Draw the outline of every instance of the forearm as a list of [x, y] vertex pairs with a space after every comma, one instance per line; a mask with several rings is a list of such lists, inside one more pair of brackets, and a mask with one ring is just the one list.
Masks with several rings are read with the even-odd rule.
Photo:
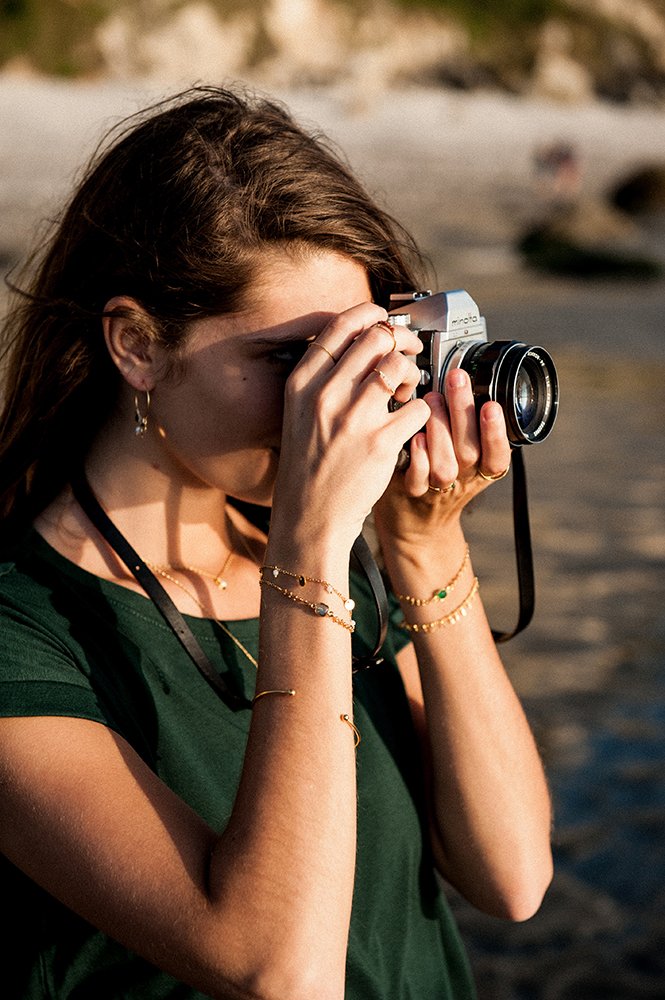
[[[474, 595], [474, 573], [470, 560], [444, 600], [418, 607], [402, 602], [407, 620], [421, 623], [443, 618], [441, 626], [426, 632], [412, 632], [425, 706], [427, 750], [431, 760], [431, 806], [438, 860], [444, 875], [482, 910], [518, 918], [534, 911], [550, 878], [550, 801], [541, 763], [528, 723], [496, 650], [478, 592]], [[445, 545], [437, 545], [438, 557], [431, 546], [424, 554], [402, 553], [393, 546], [389, 560], [391, 579], [398, 593], [425, 596], [455, 577], [464, 563], [465, 543], [459, 526], [448, 529]], [[448, 619], [462, 605], [464, 613]]]
[[[309, 969], [311, 995], [335, 996], [343, 996], [344, 970], [355, 866], [356, 806], [354, 731], [341, 716], [352, 718], [351, 661], [350, 632], [330, 619], [321, 617], [267, 585], [263, 588], [257, 692], [294, 690], [296, 695], [268, 694], [255, 703], [242, 780], [231, 820], [212, 859], [211, 876], [213, 899], [234, 899], [234, 918], [239, 925], [256, 929], [246, 942], [254, 958], [261, 953], [273, 976], [276, 969]], [[284, 548], [273, 542], [267, 551], [266, 563], [329, 580], [340, 592], [348, 586], [348, 556], [309, 550], [299, 552], [292, 542]], [[299, 595], [325, 600], [339, 617], [347, 619], [351, 616], [335, 595], [327, 595], [319, 584], [300, 588], [295, 580], [281, 574], [274, 583]]]

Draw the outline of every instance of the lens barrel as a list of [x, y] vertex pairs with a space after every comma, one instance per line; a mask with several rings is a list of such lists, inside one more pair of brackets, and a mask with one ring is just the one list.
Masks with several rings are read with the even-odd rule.
[[553, 359], [544, 349], [515, 341], [475, 342], [465, 353], [459, 364], [470, 376], [477, 408], [489, 400], [497, 401], [502, 407], [506, 419], [509, 441], [516, 446], [538, 443], [544, 440], [552, 430], [557, 415], [559, 399], [558, 379]]

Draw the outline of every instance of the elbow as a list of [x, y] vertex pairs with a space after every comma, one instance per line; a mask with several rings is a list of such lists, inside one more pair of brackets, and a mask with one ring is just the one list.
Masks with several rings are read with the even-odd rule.
[[552, 879], [554, 869], [550, 852], [541, 861], [521, 864], [514, 862], [506, 867], [502, 873], [485, 871], [484, 875], [478, 874], [470, 879], [462, 879], [441, 873], [476, 909], [492, 917], [512, 922], [523, 922], [533, 917], [539, 910]]
[[261, 941], [258, 935], [254, 942], [234, 940], [233, 946], [226, 935], [216, 933], [210, 941], [202, 935], [192, 942], [192, 951], [187, 954], [188, 966], [186, 970], [165, 961], [156, 964], [214, 1000], [313, 1000], [343, 1000], [345, 964], [343, 959], [336, 962], [322, 958], [321, 949], [300, 947], [292, 938], [279, 943]]
[[494, 916], [512, 922], [523, 922], [532, 918], [540, 908], [553, 877], [553, 867], [551, 854], [536, 868], [532, 867], [525, 871], [513, 872], [508, 884], [504, 885], [494, 896], [491, 909], [486, 910]]
[[[244, 979], [243, 984], [237, 984], [237, 991], [238, 1000], [286, 1000], [311, 1000], [315, 997], [319, 1000], [343, 1000], [344, 988], [338, 989], [331, 988], [330, 979], [325, 982], [318, 976], [309, 974], [307, 968], [278, 970], [273, 966]], [[228, 992], [219, 995], [219, 1000], [228, 1000]]]
[[[287, 953], [281, 949], [258, 949], [238, 962], [237, 954], [233, 969], [226, 967], [214, 974], [215, 985], [213, 989], [207, 984], [206, 994], [217, 1000], [313, 1000], [343, 1000], [345, 984], [344, 979], [345, 963], [332, 964], [321, 960], [315, 948], [305, 955], [293, 942]], [[219, 966], [226, 965], [220, 958]]]

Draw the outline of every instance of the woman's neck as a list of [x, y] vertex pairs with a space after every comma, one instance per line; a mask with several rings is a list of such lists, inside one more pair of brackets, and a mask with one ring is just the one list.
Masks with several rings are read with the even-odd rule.
[[[225, 493], [193, 478], [185, 469], [164, 468], [163, 457], [149, 440], [126, 444], [116, 436], [101, 433], [87, 456], [85, 470], [90, 486], [109, 517], [145, 562], [175, 577], [177, 585], [162, 576], [161, 580], [179, 608], [191, 614], [227, 618], [252, 616], [258, 612], [258, 566], [261, 562], [266, 538], [228, 505]], [[140, 591], [131, 574], [88, 520], [68, 488], [35, 520], [35, 529], [62, 555], [95, 575]], [[213, 579], [224, 566], [229, 588], [220, 588]], [[197, 600], [188, 598], [187, 591], [196, 595]]]
[[86, 459], [85, 468], [89, 483], [106, 512], [128, 538], [136, 537], [142, 541], [144, 560], [169, 565], [192, 563], [207, 569], [219, 568], [233, 544], [232, 531], [227, 512], [227, 498], [223, 491], [200, 481], [168, 454], [155, 434], [146, 434], [142, 439], [130, 434], [122, 434], [112, 425], [100, 433]]

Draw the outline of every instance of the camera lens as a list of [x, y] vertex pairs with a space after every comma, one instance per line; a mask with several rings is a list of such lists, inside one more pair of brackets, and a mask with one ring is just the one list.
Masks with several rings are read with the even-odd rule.
[[558, 380], [554, 364], [549, 354], [541, 348], [514, 341], [498, 341], [473, 345], [465, 354], [460, 365], [470, 375], [475, 399], [478, 407], [488, 400], [495, 400], [501, 405], [506, 419], [509, 439], [513, 445], [538, 443], [546, 438], [551, 431], [556, 418], [558, 406]]

